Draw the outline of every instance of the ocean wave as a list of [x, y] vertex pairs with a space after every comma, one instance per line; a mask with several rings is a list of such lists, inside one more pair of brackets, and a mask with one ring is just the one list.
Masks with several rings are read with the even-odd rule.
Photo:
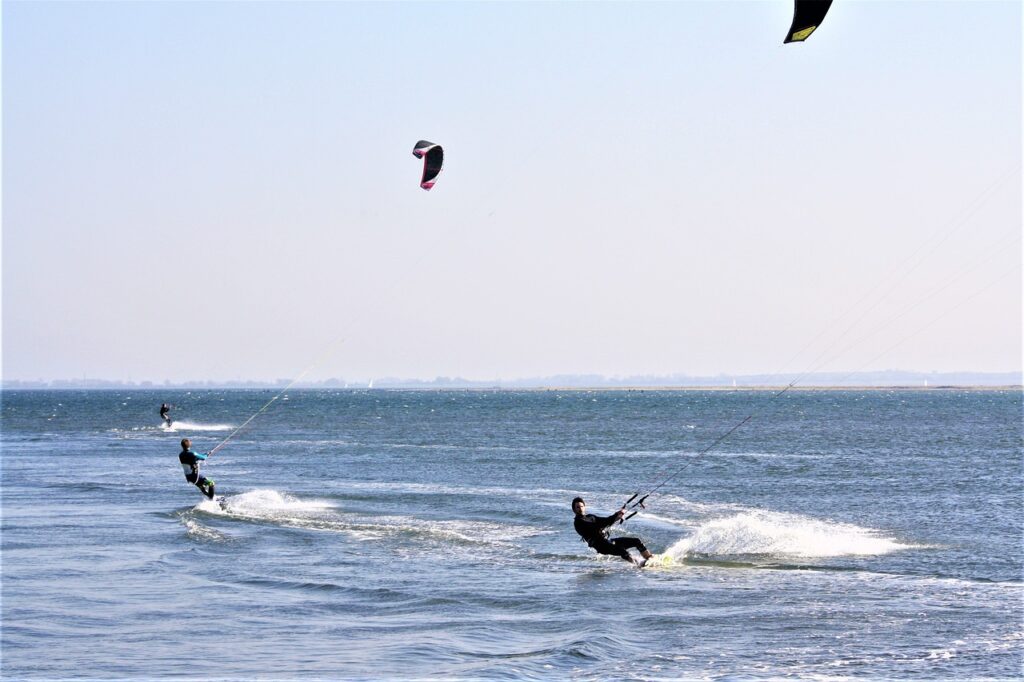
[[906, 653], [902, 652], [875, 656], [849, 657], [833, 660], [827, 664], [831, 667], [862, 667], [867, 665], [883, 663], [918, 668], [924, 666], [931, 666], [960, 657], [976, 657], [1024, 650], [1024, 632], [1017, 631], [1005, 634], [973, 634], [964, 639], [958, 639], [940, 646], [922, 651]]

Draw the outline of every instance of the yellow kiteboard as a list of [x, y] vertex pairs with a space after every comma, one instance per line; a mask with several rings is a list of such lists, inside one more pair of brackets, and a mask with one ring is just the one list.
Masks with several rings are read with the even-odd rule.
[[655, 554], [645, 562], [644, 568], [663, 568], [675, 565], [675, 560], [670, 554]]

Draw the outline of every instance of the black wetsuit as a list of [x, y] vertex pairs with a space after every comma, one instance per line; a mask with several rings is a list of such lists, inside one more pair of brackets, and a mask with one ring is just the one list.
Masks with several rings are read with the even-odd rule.
[[167, 426], [170, 426], [172, 420], [170, 419], [169, 414], [170, 410], [170, 406], [165, 403], [161, 405], [160, 412], [160, 416], [163, 420]]
[[628, 550], [632, 547], [645, 554], [648, 550], [638, 538], [626, 537], [608, 538], [608, 528], [614, 524], [620, 517], [616, 514], [606, 517], [598, 517], [591, 514], [582, 515], [576, 514], [574, 522], [574, 527], [577, 533], [586, 541], [588, 545], [600, 554], [617, 556], [632, 563], [637, 563]]
[[214, 481], [201, 476], [200, 473], [200, 465], [201, 461], [206, 460], [209, 454], [195, 453], [190, 450], [183, 450], [179, 455], [179, 460], [184, 470], [186, 480], [195, 485], [210, 499], [214, 499]]

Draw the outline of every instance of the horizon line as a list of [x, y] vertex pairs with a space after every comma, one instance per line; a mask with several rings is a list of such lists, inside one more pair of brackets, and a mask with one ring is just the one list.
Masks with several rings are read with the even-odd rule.
[[[818, 372], [807, 375], [793, 374], [757, 374], [698, 376], [681, 374], [671, 375], [636, 375], [619, 377], [596, 374], [571, 374], [511, 379], [475, 379], [441, 376], [430, 379], [387, 377], [351, 381], [334, 377], [321, 380], [294, 382], [293, 388], [336, 389], [364, 390], [377, 388], [414, 389], [546, 389], [559, 390], [582, 389], [717, 389], [726, 388], [763, 389], [791, 387], [821, 388], [964, 387], [1024, 387], [1024, 372], [1017, 370], [998, 372], [955, 371], [951, 372], [926, 372], [889, 369], [857, 372]], [[31, 380], [7, 379], [0, 380], [0, 390], [37, 389], [185, 389], [198, 388], [247, 389], [280, 388], [292, 385], [293, 380], [282, 378], [271, 380], [244, 379], [226, 380], [189, 379], [182, 381], [125, 380], [82, 377], [78, 379]]]

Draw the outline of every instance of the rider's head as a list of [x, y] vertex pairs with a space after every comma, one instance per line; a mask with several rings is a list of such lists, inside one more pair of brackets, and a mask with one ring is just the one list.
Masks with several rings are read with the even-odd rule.
[[585, 504], [584, 500], [580, 497], [575, 497], [572, 502], [572, 508], [575, 513], [581, 515], [585, 512]]
[[188, 450], [191, 446], [191, 442], [189, 438], [185, 438], [181, 440], [181, 446], [184, 450]]

